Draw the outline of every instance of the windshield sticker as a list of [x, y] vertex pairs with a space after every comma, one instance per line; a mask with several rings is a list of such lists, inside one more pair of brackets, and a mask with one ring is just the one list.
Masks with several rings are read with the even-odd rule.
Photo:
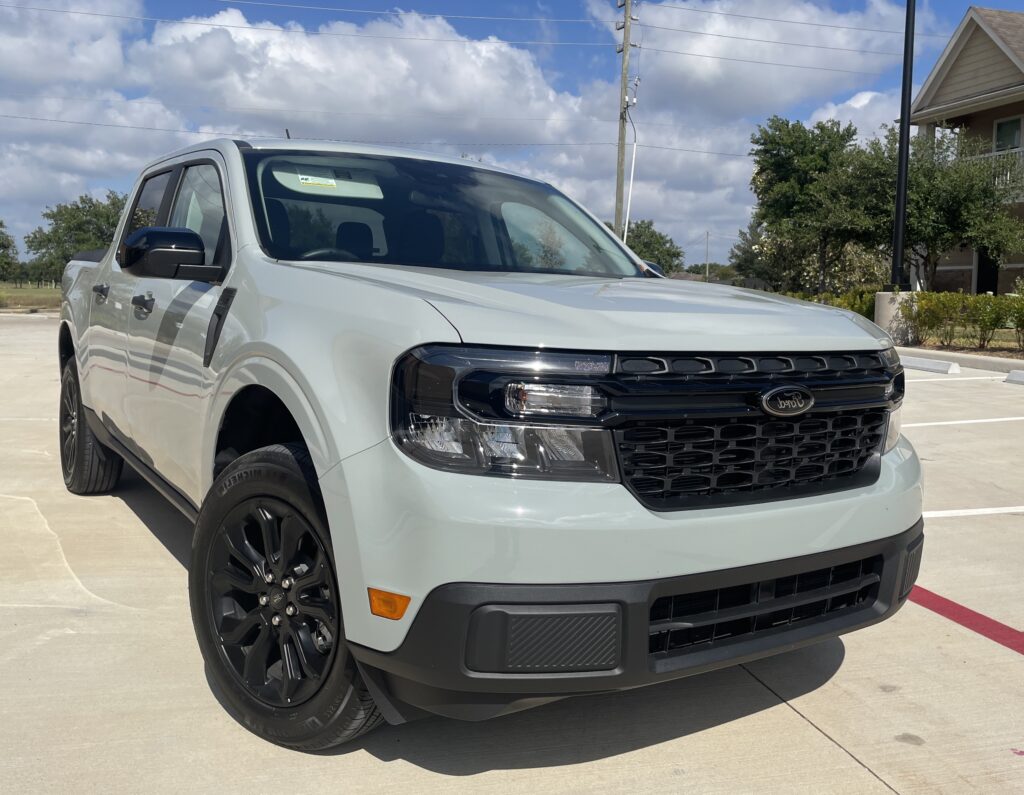
[[304, 174], [299, 173], [298, 176], [299, 184], [312, 187], [337, 188], [337, 181], [332, 177]]

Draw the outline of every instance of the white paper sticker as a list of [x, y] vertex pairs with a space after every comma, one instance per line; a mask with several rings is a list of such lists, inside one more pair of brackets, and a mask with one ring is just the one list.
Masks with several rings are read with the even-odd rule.
[[335, 179], [323, 176], [302, 174], [300, 173], [298, 176], [299, 183], [306, 186], [313, 187], [331, 188], [332, 189], [337, 187], [337, 183]]

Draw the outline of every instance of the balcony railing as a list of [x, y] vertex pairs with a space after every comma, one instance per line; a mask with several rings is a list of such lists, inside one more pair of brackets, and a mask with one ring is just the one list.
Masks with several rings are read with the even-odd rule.
[[1024, 173], [1024, 148], [1013, 149], [993, 152], [977, 156], [977, 159], [988, 160], [992, 162], [997, 184], [1004, 187], [1009, 185], [1013, 179], [1020, 180], [1020, 175]]

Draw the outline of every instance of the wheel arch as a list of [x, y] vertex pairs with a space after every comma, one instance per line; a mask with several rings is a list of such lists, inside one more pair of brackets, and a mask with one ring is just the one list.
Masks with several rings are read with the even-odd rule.
[[204, 436], [202, 494], [208, 491], [218, 473], [238, 455], [269, 444], [299, 442], [306, 446], [318, 477], [337, 461], [337, 453], [318, 408], [294, 376], [277, 362], [262, 356], [251, 356], [236, 363], [217, 386], [207, 423], [208, 432]]

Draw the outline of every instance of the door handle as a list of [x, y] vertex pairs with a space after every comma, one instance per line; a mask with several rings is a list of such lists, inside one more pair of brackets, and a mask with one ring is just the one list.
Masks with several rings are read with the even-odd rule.
[[105, 301], [108, 296], [110, 287], [109, 284], [102, 283], [100, 284], [94, 284], [91, 289], [97, 295], [101, 301]]
[[133, 296], [131, 300], [131, 304], [143, 313], [148, 314], [153, 310], [155, 301], [151, 295], [138, 294]]

